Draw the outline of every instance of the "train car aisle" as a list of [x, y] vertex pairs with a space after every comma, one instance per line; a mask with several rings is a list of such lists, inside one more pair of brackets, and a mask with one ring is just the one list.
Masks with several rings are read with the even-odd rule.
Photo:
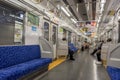
[[94, 57], [90, 56], [88, 51], [86, 51], [79, 54], [77, 54], [76, 59], [75, 61], [70, 61], [68, 60], [64, 62], [58, 66], [51, 70], [44, 76], [41, 78], [37, 78], [34, 80], [110, 80], [108, 75], [105, 69], [102, 65], [99, 65], [95, 64], [96, 59]]

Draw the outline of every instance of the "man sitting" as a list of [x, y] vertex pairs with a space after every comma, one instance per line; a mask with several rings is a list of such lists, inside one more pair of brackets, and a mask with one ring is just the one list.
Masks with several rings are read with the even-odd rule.
[[97, 61], [96, 64], [102, 64], [101, 59], [101, 51], [102, 45], [104, 41], [100, 41], [97, 45], [93, 52], [90, 54], [93, 55], [96, 53], [97, 57]]
[[69, 60], [75, 60], [73, 57], [74, 52], [70, 47], [69, 45], [68, 47], [68, 53], [67, 58], [69, 58]]

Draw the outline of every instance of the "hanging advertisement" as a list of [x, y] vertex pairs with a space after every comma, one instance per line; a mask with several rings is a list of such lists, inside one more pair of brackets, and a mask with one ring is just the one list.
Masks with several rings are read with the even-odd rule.
[[60, 25], [60, 27], [58, 27], [58, 36], [59, 34], [58, 38], [62, 40], [63, 36], [63, 29]]
[[87, 35], [85, 36], [91, 36], [92, 35], [93, 38], [92, 32], [93, 33], [97, 32], [96, 31], [96, 23], [97, 25], [96, 21], [88, 21], [86, 22], [79, 22], [77, 23], [78, 27], [80, 30], [81, 31], [85, 34]]
[[34, 15], [36, 14], [28, 13], [27, 16], [27, 27], [24, 28], [26, 28], [25, 31], [26, 35], [25, 36], [25, 44], [32, 44], [30, 45], [34, 44], [38, 44], [39, 42], [39, 31], [40, 33], [39, 29], [40, 31], [39, 26], [39, 16]]

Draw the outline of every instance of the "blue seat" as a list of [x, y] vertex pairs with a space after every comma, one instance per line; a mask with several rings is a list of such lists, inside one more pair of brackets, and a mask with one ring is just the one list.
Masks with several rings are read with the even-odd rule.
[[77, 52], [78, 48], [75, 47], [73, 43], [69, 43], [68, 45], [71, 51], [72, 50], [73, 52]]
[[109, 66], [108, 65], [107, 70], [109, 75], [111, 79], [112, 80], [120, 80], [120, 68], [117, 68]]
[[50, 64], [48, 63], [52, 62], [52, 59], [48, 58], [41, 58], [41, 54], [39, 45], [27, 45], [25, 46], [8, 46], [0, 47], [0, 80], [16, 80], [21, 77], [38, 69], [44, 67], [44, 66]]

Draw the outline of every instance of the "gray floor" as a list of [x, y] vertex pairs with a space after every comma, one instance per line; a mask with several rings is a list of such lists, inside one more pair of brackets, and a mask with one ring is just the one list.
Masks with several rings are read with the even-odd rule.
[[96, 59], [94, 57], [90, 56], [88, 51], [84, 51], [86, 52], [81, 53], [76, 56], [76, 60], [74, 61], [70, 61], [68, 60], [58, 66], [47, 73], [44, 77], [40, 78], [36, 78], [36, 80], [110, 80], [107, 73], [105, 69], [102, 65], [96, 65], [95, 63]]

